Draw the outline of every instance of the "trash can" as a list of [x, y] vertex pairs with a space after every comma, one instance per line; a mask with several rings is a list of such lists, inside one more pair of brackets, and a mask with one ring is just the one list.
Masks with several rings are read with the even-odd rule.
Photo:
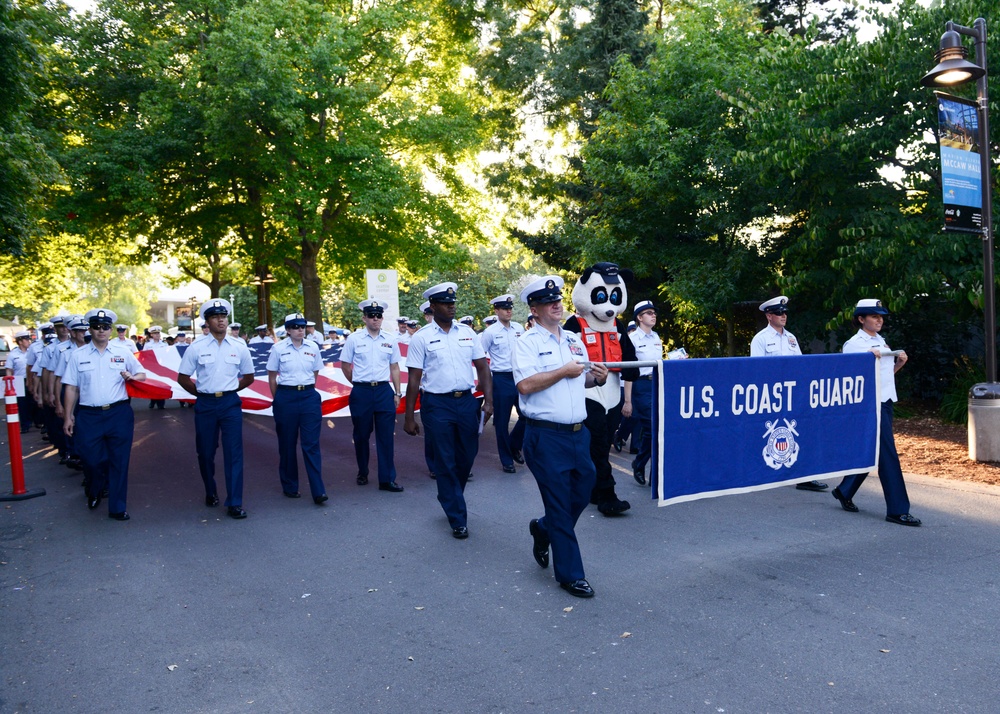
[[969, 458], [978, 461], [1000, 461], [1000, 383], [979, 383], [970, 388], [968, 400], [968, 442]]

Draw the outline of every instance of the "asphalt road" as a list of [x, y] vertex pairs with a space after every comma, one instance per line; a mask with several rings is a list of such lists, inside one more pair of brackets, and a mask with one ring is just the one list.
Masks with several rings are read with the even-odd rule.
[[[150, 411], [136, 400], [137, 426], [132, 458], [127, 524], [87, 510], [78, 473], [59, 466], [34, 432], [24, 439], [28, 488], [45, 487], [45, 497], [0, 505], [0, 712], [997, 712], [1000, 488], [908, 475], [913, 513], [925, 521], [921, 529], [886, 524], [878, 479], [869, 479], [855, 500], [863, 512], [845, 514], [831, 496], [786, 488], [657, 508], [633, 481], [620, 455], [619, 494], [633, 502], [628, 516], [609, 520], [590, 508], [577, 527], [589, 579], [598, 594], [592, 601], [571, 598], [531, 559], [528, 520], [541, 514], [541, 501], [529, 471], [503, 475], [488, 425], [467, 494], [471, 538], [453, 540], [422, 461], [422, 441], [397, 430], [397, 467], [404, 494], [391, 494], [356, 485], [349, 419], [329, 421], [323, 435], [324, 472], [331, 501], [319, 508], [307, 496], [295, 501], [281, 496], [272, 421], [258, 416], [245, 419], [247, 521], [234, 521], [205, 506], [194, 453], [192, 410]], [[9, 489], [9, 463], [0, 474]]]

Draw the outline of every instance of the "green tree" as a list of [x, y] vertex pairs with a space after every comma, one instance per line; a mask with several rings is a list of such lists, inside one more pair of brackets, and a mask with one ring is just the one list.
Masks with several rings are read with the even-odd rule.
[[4, 254], [22, 256], [29, 242], [43, 234], [48, 188], [60, 179], [59, 165], [53, 155], [61, 138], [57, 107], [59, 98], [48, 60], [56, 50], [56, 44], [61, 35], [61, 24], [69, 14], [62, 3], [47, 4], [31, 0], [15, 4], [10, 0], [0, 0], [0, 140], [0, 249]]
[[151, 253], [172, 251], [182, 244], [197, 255], [224, 255], [231, 235], [244, 276], [263, 275], [283, 266], [298, 275], [305, 314], [319, 322], [322, 273], [369, 263], [404, 260], [417, 269], [446, 243], [479, 241], [474, 219], [479, 200], [456, 169], [480, 145], [490, 126], [480, 115], [476, 84], [465, 76], [474, 43], [467, 21], [448, 4], [432, 0], [360, 3], [295, 1], [217, 4], [208, 9], [192, 2], [150, 6], [108, 0], [82, 29], [80, 44], [81, 105], [91, 114], [76, 161], [80, 215], [117, 233], [138, 238]]

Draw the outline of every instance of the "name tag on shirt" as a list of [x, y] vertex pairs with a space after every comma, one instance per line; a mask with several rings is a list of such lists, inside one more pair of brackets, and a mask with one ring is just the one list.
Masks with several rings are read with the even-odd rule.
[[216, 360], [216, 356], [213, 354], [201, 354], [198, 356], [199, 364], [203, 365], [214, 364]]
[[427, 342], [427, 351], [436, 351], [442, 349], [444, 346], [443, 340], [438, 339]]
[[91, 361], [87, 361], [85, 362], [81, 361], [78, 365], [78, 371], [90, 371], [95, 369], [95, 364]]

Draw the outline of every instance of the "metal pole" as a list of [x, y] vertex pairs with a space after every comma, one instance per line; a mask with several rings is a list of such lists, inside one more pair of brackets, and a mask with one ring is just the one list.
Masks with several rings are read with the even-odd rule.
[[988, 75], [986, 45], [986, 22], [984, 18], [978, 18], [974, 23], [975, 50], [977, 63], [987, 72], [977, 81], [977, 97], [979, 121], [979, 137], [981, 156], [981, 165], [983, 232], [985, 358], [986, 376], [987, 382], [997, 382], [996, 322], [994, 263], [994, 241], [992, 217], [991, 164], [989, 136], [988, 103]]

